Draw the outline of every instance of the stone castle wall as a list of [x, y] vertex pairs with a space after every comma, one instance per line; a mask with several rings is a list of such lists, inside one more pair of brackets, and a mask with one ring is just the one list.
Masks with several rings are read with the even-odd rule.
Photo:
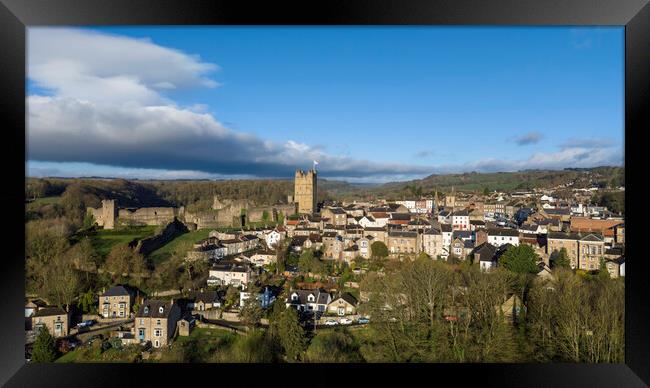
[[175, 219], [167, 225], [162, 232], [154, 236], [140, 240], [135, 247], [136, 251], [146, 256], [181, 234], [188, 232], [187, 228], [183, 223], [176, 219]]
[[133, 209], [125, 208], [117, 210], [113, 200], [103, 200], [101, 208], [87, 208], [87, 213], [92, 214], [98, 225], [108, 229], [113, 229], [115, 225], [150, 225], [155, 226], [166, 225], [176, 219], [187, 224], [195, 224], [197, 228], [241, 227], [241, 210], [245, 209], [247, 222], [259, 222], [263, 221], [264, 212], [268, 212], [268, 221], [277, 221], [281, 212], [285, 217], [295, 214], [297, 210], [295, 203], [283, 205], [265, 206], [252, 206], [248, 200], [234, 200], [226, 199], [220, 200], [215, 196], [212, 210], [192, 212], [188, 211], [183, 207], [178, 208], [172, 207], [150, 207]]
[[165, 225], [172, 221], [177, 215], [177, 208], [171, 207], [145, 207], [147, 208], [129, 209], [119, 209], [117, 217], [117, 221], [119, 224], [132, 225]]

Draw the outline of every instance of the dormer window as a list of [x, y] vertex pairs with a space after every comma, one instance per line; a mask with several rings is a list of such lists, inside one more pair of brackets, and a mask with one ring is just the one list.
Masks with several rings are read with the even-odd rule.
[[144, 308], [144, 314], [148, 314], [149, 310], [149, 308], [150, 307], [146, 306]]
[[293, 301], [299, 300], [298, 299], [298, 295], [294, 293], [291, 297]]
[[162, 307], [159, 307], [159, 313], [161, 313], [162, 314], [164, 310], [164, 307], [160, 306]]
[[308, 297], [308, 301], [313, 302], [315, 299], [314, 295], [310, 294]]

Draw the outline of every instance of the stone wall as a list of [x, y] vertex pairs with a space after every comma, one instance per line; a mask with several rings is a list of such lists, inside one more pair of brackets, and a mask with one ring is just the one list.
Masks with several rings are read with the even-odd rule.
[[177, 214], [177, 208], [171, 207], [146, 207], [148, 208], [128, 209], [119, 209], [118, 214], [118, 223], [129, 225], [164, 225], [174, 220]]
[[135, 250], [145, 256], [161, 247], [181, 234], [188, 232], [187, 227], [181, 222], [175, 219], [167, 225], [161, 233], [151, 237], [139, 240], [136, 246]]

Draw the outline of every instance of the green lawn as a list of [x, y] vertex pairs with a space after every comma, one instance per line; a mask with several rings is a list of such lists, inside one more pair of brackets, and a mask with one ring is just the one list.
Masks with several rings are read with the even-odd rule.
[[166, 260], [180, 247], [186, 246], [208, 237], [211, 229], [199, 229], [199, 230], [188, 232], [177, 237], [160, 248], [154, 251], [150, 254], [150, 258], [155, 266], [156, 265]]
[[69, 352], [65, 354], [61, 357], [54, 361], [57, 363], [67, 363], [76, 362], [77, 357], [79, 356], [81, 352], [78, 348], [74, 350]]
[[231, 347], [236, 341], [240, 339], [240, 335], [233, 333], [226, 329], [214, 328], [195, 328], [189, 337], [178, 336], [172, 345], [171, 352], [178, 351], [183, 351], [185, 361], [194, 362], [209, 362], [216, 351], [223, 351]]
[[107, 230], [103, 229], [98, 230], [95, 234], [91, 236], [91, 242], [98, 253], [103, 256], [106, 256], [115, 245], [128, 243], [135, 239], [141, 239], [155, 235], [156, 226], [139, 226], [120, 229]]
[[30, 202], [35, 205], [41, 205], [59, 203], [61, 198], [60, 196], [51, 196], [49, 197], [44, 197], [35, 199], [33, 202]]

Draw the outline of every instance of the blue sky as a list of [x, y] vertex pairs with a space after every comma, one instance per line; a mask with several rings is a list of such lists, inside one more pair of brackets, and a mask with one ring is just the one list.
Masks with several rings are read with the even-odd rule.
[[[205, 177], [209, 178], [288, 177], [293, 169], [310, 167], [312, 160], [318, 159], [321, 176], [352, 181], [388, 181], [421, 177], [434, 173], [473, 171], [511, 171], [529, 168], [559, 168], [622, 164], [624, 119], [624, 28], [514, 27], [155, 27], [113, 28], [30, 28], [28, 36], [28, 111], [28, 175], [111, 175], [127, 177]], [[147, 137], [155, 136], [157, 129], [168, 137], [151, 143]]]

